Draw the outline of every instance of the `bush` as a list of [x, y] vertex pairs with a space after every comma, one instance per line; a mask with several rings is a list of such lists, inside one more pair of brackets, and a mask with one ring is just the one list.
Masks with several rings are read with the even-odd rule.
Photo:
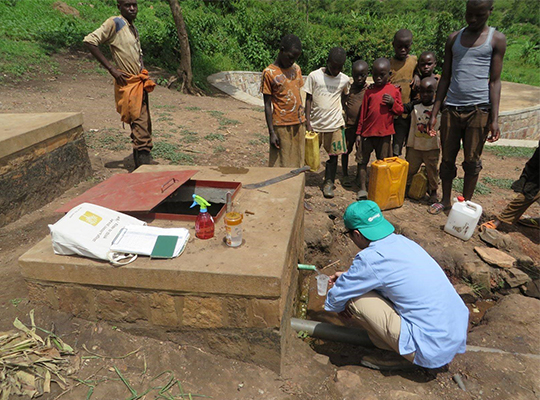
[[[344, 72], [349, 74], [352, 61], [363, 58], [370, 64], [377, 58], [383, 56], [390, 57], [393, 52], [391, 44], [395, 31], [401, 28], [409, 28], [414, 34], [412, 53], [418, 54], [425, 50], [434, 50], [439, 60], [438, 73], [442, 66], [445, 41], [450, 33], [464, 26], [464, 0], [458, 0], [353, 0], [349, 1], [327, 0], [241, 0], [219, 1], [182, 0], [181, 5], [188, 32], [192, 53], [192, 63], [195, 82], [205, 88], [208, 74], [224, 70], [249, 70], [260, 71], [275, 60], [282, 35], [293, 33], [301, 38], [304, 50], [298, 61], [305, 74], [324, 65], [330, 48], [341, 45], [349, 56]], [[55, 0], [0, 0], [0, 63], [8, 73], [22, 74], [39, 68], [43, 58], [53, 51], [82, 48], [82, 38], [98, 27], [106, 18], [118, 14], [115, 0], [94, 0], [88, 3], [77, 0], [63, 0], [80, 12], [80, 19], [65, 15], [51, 7]], [[536, 0], [497, 0], [490, 22], [508, 36], [509, 43], [506, 61], [511, 61], [503, 71], [503, 76], [507, 79], [538, 84], [538, 79], [530, 72], [538, 68], [540, 61], [538, 41], [540, 34], [539, 10]], [[139, 15], [136, 22], [147, 64], [159, 66], [173, 73], [178, 66], [179, 45], [168, 2], [161, 0], [139, 0]], [[35, 57], [24, 57], [30, 46], [36, 53]], [[13, 67], [14, 60], [20, 61], [18, 67]], [[22, 49], [14, 52], [13, 48], [18, 46]]]

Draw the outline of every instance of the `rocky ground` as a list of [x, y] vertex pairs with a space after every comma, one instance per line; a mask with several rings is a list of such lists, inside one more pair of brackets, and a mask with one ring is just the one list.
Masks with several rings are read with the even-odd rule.
[[[111, 79], [83, 54], [58, 55], [59, 74], [0, 86], [0, 113], [79, 111], [84, 112], [86, 139], [94, 173], [91, 178], [66, 192], [62, 197], [0, 230], [0, 331], [9, 331], [16, 316], [28, 324], [28, 311], [35, 309], [37, 325], [54, 332], [74, 347], [76, 354], [71, 359], [71, 390], [65, 392], [53, 383], [51, 393], [42, 399], [128, 399], [131, 393], [114, 368], [140, 393], [171, 378], [182, 383], [185, 392], [221, 399], [532, 399], [540, 398], [540, 381], [537, 372], [540, 366], [540, 304], [538, 294], [539, 231], [516, 225], [504, 228], [499, 250], [513, 258], [512, 263], [496, 266], [502, 257], [496, 254], [487, 262], [489, 255], [479, 258], [482, 251], [495, 251], [475, 234], [467, 243], [442, 232], [445, 215], [432, 216], [426, 212], [426, 203], [406, 200], [404, 206], [384, 213], [398, 231], [421, 244], [441, 265], [471, 309], [471, 323], [468, 344], [497, 351], [470, 351], [455, 358], [447, 371], [385, 374], [360, 367], [357, 360], [370, 349], [307, 338], [296, 339], [288, 357], [288, 366], [281, 376], [263, 368], [213, 355], [205, 349], [133, 335], [103, 321], [85, 321], [30, 303], [17, 264], [17, 258], [48, 233], [47, 225], [60, 217], [52, 211], [60, 204], [116, 173], [133, 170], [127, 129], [123, 128], [114, 109]], [[238, 102], [218, 93], [202, 97], [187, 96], [158, 86], [150, 98], [156, 146], [154, 153], [158, 162], [198, 165], [261, 166], [266, 165], [268, 144], [263, 109]], [[347, 268], [356, 250], [341, 232], [343, 211], [355, 197], [354, 189], [345, 189], [338, 183], [334, 200], [324, 199], [321, 194], [322, 172], [307, 174], [305, 223], [306, 261], [325, 269], [325, 273]], [[484, 221], [500, 210], [514, 196], [507, 184], [518, 177], [526, 159], [485, 151], [480, 191], [474, 200], [484, 207]], [[323, 312], [313, 286], [314, 276], [304, 272], [299, 316], [339, 323], [335, 316]], [[453, 378], [458, 373], [468, 391], [461, 390]], [[538, 217], [540, 206], [534, 204], [527, 213]]]

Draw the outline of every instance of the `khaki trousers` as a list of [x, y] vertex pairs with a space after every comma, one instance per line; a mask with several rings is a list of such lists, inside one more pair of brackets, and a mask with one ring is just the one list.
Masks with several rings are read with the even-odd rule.
[[279, 150], [270, 144], [269, 157], [269, 167], [285, 167], [300, 168], [305, 165], [305, 124], [301, 124], [285, 126], [274, 126], [274, 131], [279, 139], [280, 147]]
[[[399, 353], [399, 339], [401, 327], [401, 318], [395, 310], [391, 302], [390, 302], [375, 292], [371, 291], [362, 296], [354, 299], [349, 302], [349, 309], [353, 315], [367, 332], [371, 340], [377, 347], [386, 350], [390, 350]], [[401, 356], [410, 361], [413, 362], [416, 353], [412, 353]]]
[[409, 168], [407, 180], [407, 184], [410, 185], [413, 177], [418, 171], [423, 163], [425, 164], [428, 181], [428, 189], [430, 193], [437, 190], [438, 186], [438, 167], [440, 151], [439, 149], [428, 150], [424, 151], [417, 150], [411, 147], [407, 147], [406, 159], [409, 163]]
[[539, 191], [533, 199], [528, 199], [521, 193], [517, 194], [517, 195], [505, 208], [497, 218], [501, 221], [506, 223], [511, 224], [515, 223], [535, 201], [540, 201], [540, 193]]
[[132, 140], [133, 149], [140, 151], [151, 151], [153, 147], [152, 140], [152, 127], [148, 101], [148, 95], [145, 91], [144, 93], [140, 116], [131, 123], [131, 134], [130, 136]]

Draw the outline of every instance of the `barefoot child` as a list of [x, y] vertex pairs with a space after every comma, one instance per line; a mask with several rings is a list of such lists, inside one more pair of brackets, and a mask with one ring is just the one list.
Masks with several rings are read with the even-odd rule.
[[[413, 40], [413, 36], [411, 31], [407, 29], [401, 29], [396, 32], [392, 43], [395, 55], [390, 60], [391, 68], [390, 83], [400, 87], [403, 104], [409, 103], [411, 98], [411, 87], [415, 70], [417, 66], [417, 57], [409, 54]], [[394, 121], [395, 133], [392, 147], [393, 155], [397, 157], [402, 154], [402, 149], [407, 140], [410, 124], [410, 116], [406, 114], [396, 116]]]
[[342, 129], [345, 125], [342, 113], [342, 95], [347, 95], [350, 87], [349, 78], [341, 72], [346, 59], [346, 52], [340, 47], [335, 47], [330, 50], [326, 66], [310, 73], [303, 88], [306, 93], [306, 126], [308, 130], [318, 133], [321, 144], [329, 155], [329, 159], [326, 163], [323, 196], [329, 198], [334, 198], [334, 183], [337, 170], [338, 156], [346, 152], [346, 145]]
[[[348, 174], [348, 166], [349, 156], [352, 151], [356, 141], [356, 132], [358, 125], [360, 110], [367, 85], [366, 80], [368, 72], [368, 66], [366, 62], [362, 60], [358, 60], [352, 64], [352, 74], [353, 82], [350, 88], [349, 94], [345, 98], [345, 104], [344, 108], [345, 114], [345, 133], [347, 148], [347, 153], [342, 155], [342, 165], [343, 175], [342, 186], [351, 188], [352, 184]], [[357, 155], [356, 159], [358, 160], [361, 154], [361, 149], [357, 148]], [[357, 182], [359, 177], [359, 163], [357, 163], [357, 174], [356, 176]]]
[[392, 155], [391, 139], [395, 132], [394, 127], [394, 117], [403, 113], [404, 109], [401, 100], [401, 92], [399, 88], [388, 82], [390, 75], [390, 61], [385, 58], [379, 58], [373, 63], [372, 74], [374, 83], [366, 90], [361, 108], [360, 116], [356, 134], [357, 134], [356, 142], [358, 147], [362, 149], [359, 171], [359, 183], [360, 189], [356, 199], [367, 199], [366, 183], [367, 179], [367, 167], [372, 152], [375, 151], [378, 160]]
[[419, 94], [421, 103], [413, 106], [411, 102], [404, 107], [411, 114], [411, 124], [408, 137], [406, 159], [409, 163], [409, 168], [407, 180], [407, 186], [410, 186], [413, 177], [418, 171], [423, 162], [425, 164], [428, 180], [428, 188], [429, 200], [431, 204], [437, 202], [438, 174], [438, 165], [440, 152], [439, 145], [438, 124], [433, 130], [428, 132], [427, 128], [427, 124], [431, 116], [437, 85], [437, 82], [434, 77], [428, 77], [421, 80]]
[[[437, 83], [440, 79], [440, 75], [436, 74], [434, 70], [437, 65], [437, 61], [435, 53], [432, 51], [425, 51], [418, 57], [418, 63], [417, 68], [415, 74], [420, 80], [426, 78], [431, 77], [437, 80]], [[420, 100], [419, 93], [419, 88], [413, 88], [411, 91], [411, 100]]]
[[300, 88], [304, 85], [300, 67], [295, 63], [302, 51], [301, 43], [298, 37], [294, 35], [287, 35], [282, 38], [279, 53], [274, 63], [268, 66], [262, 73], [261, 91], [264, 97], [265, 115], [268, 128], [270, 145], [269, 154], [269, 167], [291, 167], [298, 168], [304, 166], [305, 136], [305, 117], [300, 92]]
[[443, 196], [441, 202], [433, 204], [429, 211], [434, 214], [451, 208], [452, 181], [457, 176], [456, 159], [463, 141], [464, 161], [462, 165], [464, 172], [463, 197], [467, 200], [471, 200], [482, 168], [481, 156], [485, 141], [493, 142], [499, 140], [500, 132], [498, 122], [501, 86], [501, 74], [506, 46], [506, 39], [504, 35], [486, 24], [493, 9], [493, 0], [468, 0], [465, 17], [468, 26], [450, 35], [446, 43], [443, 70], [439, 83], [432, 115], [427, 128], [435, 127], [438, 113], [443, 105], [441, 116], [441, 138], [442, 158], [440, 169]]

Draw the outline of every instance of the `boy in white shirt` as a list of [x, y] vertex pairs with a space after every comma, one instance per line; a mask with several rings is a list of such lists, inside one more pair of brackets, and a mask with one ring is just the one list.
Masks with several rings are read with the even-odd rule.
[[342, 95], [347, 95], [350, 87], [349, 77], [341, 72], [346, 59], [345, 50], [340, 47], [335, 47], [330, 50], [326, 66], [310, 73], [303, 88], [306, 93], [306, 130], [318, 133], [321, 144], [329, 155], [329, 159], [326, 164], [323, 192], [325, 198], [334, 198], [334, 183], [337, 170], [338, 156], [347, 152], [346, 142], [342, 128], [345, 124], [342, 110]]

